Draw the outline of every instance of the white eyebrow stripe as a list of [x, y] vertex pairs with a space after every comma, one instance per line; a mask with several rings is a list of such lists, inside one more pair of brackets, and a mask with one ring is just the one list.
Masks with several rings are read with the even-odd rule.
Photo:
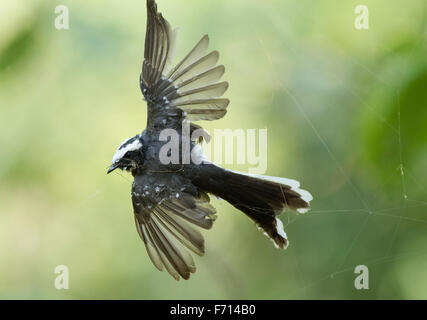
[[136, 150], [142, 147], [142, 144], [139, 139], [136, 139], [131, 143], [122, 148], [122, 146], [129, 140], [128, 138], [125, 142], [120, 145], [113, 157], [112, 162], [113, 163], [114, 163], [121, 159], [127, 152]]

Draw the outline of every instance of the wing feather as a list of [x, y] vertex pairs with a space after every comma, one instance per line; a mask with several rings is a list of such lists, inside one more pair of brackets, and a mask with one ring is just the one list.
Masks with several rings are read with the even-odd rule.
[[222, 82], [220, 83], [185, 91], [183, 90], [178, 90], [176, 94], [177, 98], [174, 99], [174, 104], [177, 104], [189, 102], [196, 100], [205, 99], [211, 99], [221, 97], [225, 92], [229, 86], [227, 82]]
[[[148, 104], [148, 123], [147, 130], [161, 130], [167, 127], [178, 127], [185, 118], [192, 120], [213, 120], [221, 118], [226, 114], [225, 110], [229, 104], [228, 100], [213, 101], [213, 99], [221, 97], [228, 88], [228, 84], [224, 82], [218, 83], [225, 70], [224, 66], [216, 66], [219, 59], [219, 51], [212, 51], [206, 55], [209, 44], [209, 35], [204, 35], [193, 48], [176, 66], [172, 67], [173, 58], [176, 46], [177, 31], [172, 29], [169, 23], [157, 10], [157, 6], [154, 0], [147, 0], [147, 23], [144, 59], [140, 82], [141, 89]], [[191, 106], [198, 105], [198, 107], [188, 108]], [[188, 109], [194, 110], [189, 113]]]
[[179, 73], [183, 70], [184, 70], [193, 63], [195, 62], [204, 56], [206, 52], [209, 45], [209, 37], [208, 35], [204, 35], [190, 52], [177, 64], [175, 68], [172, 69], [166, 77], [167, 78], [172, 78], [175, 74]]
[[194, 262], [190, 254], [186, 251], [179, 247], [178, 243], [172, 239], [166, 229], [162, 227], [158, 221], [156, 216], [152, 216], [151, 220], [149, 225], [151, 229], [158, 247], [164, 254], [173, 267], [184, 279], [189, 279], [190, 273], [195, 272], [195, 267]]
[[155, 266], [158, 270], [163, 271], [163, 262], [159, 254], [156, 246], [149, 235], [148, 236], [146, 228], [144, 224], [145, 223], [141, 223], [136, 215], [135, 216], [135, 220], [138, 233], [141, 238], [146, 246], [147, 252], [151, 260]]
[[174, 279], [178, 281], [180, 278], [178, 273], [176, 269], [172, 264], [167, 256], [166, 250], [160, 242], [156, 233], [153, 229], [151, 225], [151, 222], [149, 222], [144, 225], [150, 238], [151, 238], [160, 257], [164, 266], [168, 272]]
[[[210, 230], [216, 217], [215, 210], [209, 203], [209, 198], [205, 193], [194, 194], [181, 190], [182, 185], [187, 182], [178, 180], [179, 188], [172, 188], [168, 189], [159, 187], [152, 183], [148, 184], [149, 179], [157, 179], [154, 177], [143, 177], [132, 186], [132, 199], [137, 230], [146, 247], [148, 255], [157, 269], [161, 270], [165, 269], [178, 281], [180, 277], [187, 279], [196, 270], [193, 258], [188, 250], [201, 256], [205, 253], [203, 236], [195, 226]], [[143, 186], [139, 185], [139, 181], [145, 181]]]
[[217, 64], [219, 57], [219, 51], [214, 51], [202, 57], [181, 71], [176, 73], [170, 78], [175, 84], [179, 86], [179, 84], [199, 74], [208, 70]]
[[220, 80], [225, 71], [225, 67], [221, 65], [216, 67], [215, 67], [199, 74], [177, 85], [177, 89], [185, 88], [187, 90], [197, 89], [198, 88], [215, 83]]
[[172, 218], [164, 208], [157, 208], [157, 213], [160, 219], [159, 219], [178, 240], [189, 249], [200, 256], [204, 255], [204, 241], [203, 237], [199, 231], [191, 227], [187, 223], [177, 216]]

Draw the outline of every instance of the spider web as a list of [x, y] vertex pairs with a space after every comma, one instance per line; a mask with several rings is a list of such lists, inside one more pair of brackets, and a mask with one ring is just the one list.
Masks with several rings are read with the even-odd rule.
[[[407, 178], [427, 195], [427, 189], [411, 172], [404, 164], [402, 146], [401, 113], [400, 91], [387, 82], [380, 78], [369, 68], [341, 50], [349, 61], [369, 74], [375, 81], [391, 90], [394, 94], [394, 98], [397, 105], [397, 127], [391, 124], [374, 108], [370, 105], [352, 88], [346, 85], [345, 81], [341, 81], [343, 87], [349, 93], [364, 107], [368, 109], [375, 118], [390, 129], [396, 142], [395, 146], [399, 161], [398, 165], [393, 171], [389, 180], [397, 174], [400, 176], [401, 194], [399, 206], [377, 209], [373, 209], [364, 198], [357, 185], [354, 183], [327, 140], [319, 130], [302, 103], [295, 93], [283, 83], [282, 79], [275, 79], [284, 93], [291, 99], [292, 105], [298, 112], [302, 119], [307, 123], [318, 142], [327, 153], [330, 159], [339, 171], [348, 186], [361, 205], [359, 209], [348, 208], [327, 210], [312, 210], [306, 215], [323, 215], [338, 214], [342, 216], [365, 215], [346, 249], [341, 255], [339, 262], [329, 273], [313, 281], [307, 281], [297, 254], [292, 250], [296, 271], [296, 278], [300, 283], [300, 289], [286, 294], [278, 293], [274, 298], [280, 299], [297, 297], [302, 295], [305, 299], [309, 297], [306, 290], [322, 283], [333, 280], [336, 276], [350, 272], [354, 272], [355, 265], [347, 267], [346, 263], [357, 245], [359, 239], [369, 224], [370, 219], [374, 216], [386, 219], [397, 219], [388, 240], [390, 244], [384, 254], [373, 259], [364, 260], [360, 263], [370, 268], [404, 259], [410, 259], [427, 256], [425, 250], [414, 252], [405, 252], [397, 254], [391, 254], [403, 222], [407, 221], [427, 226], [427, 220], [405, 216], [405, 210], [413, 208], [423, 208], [427, 206], [427, 201], [410, 198], [407, 188]], [[411, 52], [406, 59], [405, 65], [407, 65], [415, 50], [423, 43], [425, 34], [417, 34], [418, 40], [414, 42]], [[257, 35], [257, 39], [263, 48], [268, 61], [273, 65], [273, 60], [257, 30], [253, 29], [253, 34]], [[298, 217], [293, 218], [288, 212], [288, 219], [285, 229], [299, 219]], [[296, 51], [286, 43], [287, 47], [292, 54], [296, 56]], [[297, 11], [292, 11], [302, 18], [308, 19], [302, 13]], [[352, 286], [353, 282], [347, 285]]]
[[[397, 138], [397, 146], [399, 154], [399, 166], [394, 170], [393, 175], [397, 172], [400, 176], [402, 192], [401, 193], [401, 206], [373, 210], [364, 199], [356, 185], [353, 182], [329, 146], [326, 140], [319, 132], [305, 110], [292, 92], [287, 88], [283, 86], [283, 90], [289, 95], [302, 116], [309, 125], [313, 132], [332, 160], [338, 168], [355, 195], [361, 203], [362, 208], [358, 209], [322, 210], [311, 210], [309, 214], [336, 214], [345, 215], [364, 214], [365, 216], [350, 244], [342, 256], [341, 262], [337, 266], [332, 272], [319, 279], [306, 284], [295, 253], [294, 254], [295, 261], [302, 287], [301, 290], [305, 298], [307, 298], [307, 289], [324, 281], [330, 280], [342, 273], [354, 271], [355, 266], [348, 267], [344, 267], [358, 240], [367, 226], [370, 217], [375, 216], [386, 218], [393, 218], [398, 220], [391, 236], [390, 245], [385, 255], [374, 259], [362, 262], [363, 264], [372, 267], [382, 264], [393, 262], [400, 259], [405, 259], [413, 257], [427, 256], [426, 251], [414, 252], [408, 252], [400, 254], [392, 255], [391, 252], [403, 220], [424, 224], [427, 224], [427, 220], [409, 217], [402, 215], [389, 213], [395, 211], [403, 211], [409, 208], [418, 208], [427, 206], [427, 202], [409, 198], [407, 193], [406, 182], [406, 176], [409, 176], [413, 182], [427, 194], [427, 190], [410, 172], [404, 165], [402, 151], [400, 93], [396, 89], [396, 98], [398, 102], [398, 126], [396, 130]], [[287, 222], [286, 227], [287, 227], [298, 219], [296, 218]], [[380, 115], [376, 114], [380, 121], [385, 121]], [[388, 122], [388, 126], [394, 130]], [[291, 298], [293, 294], [286, 296]], [[287, 218], [290, 219], [290, 214]]]

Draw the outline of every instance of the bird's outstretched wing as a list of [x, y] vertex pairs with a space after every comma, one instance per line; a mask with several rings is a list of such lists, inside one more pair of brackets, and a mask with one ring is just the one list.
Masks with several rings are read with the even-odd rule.
[[206, 34], [187, 55], [173, 68], [172, 63], [176, 42], [176, 32], [157, 10], [157, 6], [154, 0], [147, 0], [147, 23], [144, 60], [140, 80], [140, 86], [143, 94], [148, 104], [148, 118], [147, 129], [156, 131], [166, 128], [173, 128], [181, 124], [182, 120], [187, 119], [192, 121], [203, 120], [214, 120], [222, 118], [226, 113], [229, 100], [220, 98], [228, 88], [228, 82], [218, 82], [224, 73], [225, 69], [223, 65], [216, 66], [219, 58], [218, 51], [207, 53], [209, 38]]
[[215, 219], [215, 210], [209, 203], [209, 198], [207, 194], [199, 192], [187, 179], [179, 175], [168, 173], [149, 173], [135, 178], [132, 188], [132, 199], [137, 230], [146, 247], [148, 255], [155, 266], [161, 271], [165, 268], [177, 281], [181, 278], [187, 279], [196, 269], [193, 259], [187, 249], [201, 256], [204, 252], [204, 239], [197, 227], [210, 230]]

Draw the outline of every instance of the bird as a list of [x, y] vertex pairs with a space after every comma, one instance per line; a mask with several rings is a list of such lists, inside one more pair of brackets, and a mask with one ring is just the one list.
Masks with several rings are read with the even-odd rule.
[[[208, 133], [192, 121], [206, 120], [211, 121], [220, 119], [225, 116], [230, 101], [222, 97], [228, 88], [228, 83], [220, 80], [225, 71], [224, 65], [218, 65], [219, 55], [218, 51], [207, 52], [210, 38], [206, 34], [184, 58], [174, 65], [173, 61], [177, 38], [177, 32], [157, 9], [156, 0], [146, 0], [147, 18], [144, 57], [139, 82], [143, 98], [147, 104], [147, 124], [145, 130], [133, 137], [127, 139], [117, 148], [107, 174], [117, 169], [129, 172], [133, 177], [131, 196], [137, 232], [145, 245], [149, 257], [156, 268], [161, 271], [166, 270], [175, 280], [188, 279], [196, 270], [192, 253], [203, 257], [206, 250], [201, 229], [210, 230], [217, 217], [216, 210], [210, 202], [211, 195], [224, 200], [243, 213], [270, 239], [277, 248], [284, 249], [288, 248], [288, 240], [281, 221], [278, 216], [288, 209], [298, 214], [306, 213], [310, 208], [310, 202], [313, 198], [309, 192], [300, 188], [299, 182], [291, 179], [257, 175], [227, 170], [205, 158], [201, 144], [209, 139]], [[196, 139], [189, 138], [188, 148], [194, 156], [187, 162], [180, 155], [178, 161], [168, 163], [165, 159], [171, 156], [171, 149], [165, 153], [164, 148], [167, 143], [162, 135], [167, 130], [175, 132], [178, 137], [175, 144], [181, 152], [184, 148], [185, 136], [197, 132], [202, 134]]]

